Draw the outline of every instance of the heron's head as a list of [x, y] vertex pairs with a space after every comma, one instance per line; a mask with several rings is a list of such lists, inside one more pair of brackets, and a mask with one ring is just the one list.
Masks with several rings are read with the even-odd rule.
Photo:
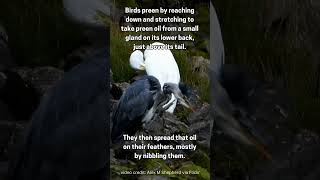
[[186, 99], [185, 96], [184, 96], [179, 88], [178, 84], [172, 83], [165, 83], [163, 86], [163, 93], [167, 95], [169, 94], [173, 94], [177, 99], [177, 102], [182, 105], [191, 110], [194, 112], [194, 110], [190, 104]]
[[144, 59], [143, 55], [144, 56], [142, 52], [139, 50], [137, 50], [133, 52], [130, 57], [130, 65], [133, 69], [137, 70], [141, 70], [144, 71], [145, 69]]

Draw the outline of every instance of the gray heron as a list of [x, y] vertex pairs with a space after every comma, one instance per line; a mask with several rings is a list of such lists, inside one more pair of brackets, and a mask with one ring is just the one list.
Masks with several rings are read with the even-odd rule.
[[72, 20], [84, 24], [94, 31], [97, 30], [102, 42], [100, 47], [82, 62], [64, 75], [62, 79], [44, 95], [38, 107], [32, 116], [30, 126], [28, 127], [22, 142], [18, 145], [15, 156], [11, 158], [9, 166], [8, 179], [13, 180], [75, 180], [88, 179], [99, 180], [108, 179], [110, 154], [109, 153], [109, 136], [108, 130], [110, 129], [109, 120], [109, 105], [108, 101], [109, 97], [108, 91], [109, 87], [108, 39], [109, 37], [106, 29], [103, 24], [96, 25], [93, 20], [96, 14], [96, 10], [101, 10], [108, 9], [108, 6], [99, 6], [105, 4], [100, 1], [93, 2], [85, 0], [63, 0], [66, 12]]
[[12, 160], [9, 167], [9, 180], [59, 180], [98, 179], [107, 179], [109, 155], [108, 152], [109, 147], [108, 128], [109, 130], [108, 119], [108, 78], [107, 73], [109, 73], [107, 55], [104, 49], [102, 52], [98, 52], [87, 60], [75, 67], [69, 72], [66, 73], [62, 80], [45, 95], [36, 111], [33, 114], [31, 123], [21, 144], [17, 150], [17, 154]]
[[[210, 104], [213, 111], [218, 118], [215, 120], [215, 124], [221, 128], [224, 133], [236, 141], [242, 144], [256, 148], [263, 156], [266, 159], [271, 159], [272, 157], [262, 144], [257, 141], [240, 123], [237, 119], [233, 116], [235, 108], [230, 98], [230, 96], [223, 85], [230, 83], [236, 95], [231, 96], [238, 96], [240, 90], [243, 82], [239, 82], [239, 77], [231, 71], [225, 69], [225, 53], [223, 40], [218, 17], [215, 9], [211, 1], [210, 3], [210, 59], [210, 74], [211, 102]], [[214, 141], [210, 144], [213, 145]], [[239, 86], [234, 86], [237, 84]]]
[[111, 136], [113, 143], [119, 142], [124, 134], [133, 135], [147, 123], [151, 121], [157, 111], [165, 110], [172, 104], [166, 104], [170, 99], [172, 93], [177, 100], [177, 102], [186, 107], [192, 109], [188, 102], [184, 99], [178, 85], [174, 83], [165, 83], [161, 91], [161, 86], [159, 80], [152, 76], [143, 76], [142, 78], [132, 83], [124, 93], [121, 97], [115, 110], [112, 117], [113, 123], [112, 131]]
[[[165, 49], [163, 43], [156, 42], [149, 45], [154, 47], [154, 49], [146, 49], [143, 54], [139, 49], [133, 52], [130, 57], [130, 64], [133, 69], [139, 70], [146, 71], [148, 75], [156, 77], [159, 81], [162, 88], [165, 83], [173, 83], [178, 85], [180, 82], [180, 74], [178, 66], [174, 57], [172, 53], [169, 49]], [[172, 113], [174, 112], [177, 102], [176, 97], [172, 94], [169, 103], [171, 103], [170, 107], [167, 110], [167, 112]]]

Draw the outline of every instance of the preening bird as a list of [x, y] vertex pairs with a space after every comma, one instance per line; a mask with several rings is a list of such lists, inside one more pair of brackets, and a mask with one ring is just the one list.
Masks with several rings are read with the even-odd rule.
[[105, 50], [103, 50], [77, 66], [64, 75], [63, 79], [44, 96], [38, 108], [33, 115], [31, 124], [20, 147], [16, 157], [11, 163], [9, 171], [9, 180], [65, 180], [94, 179], [107, 179], [109, 155], [107, 151], [109, 148], [108, 128], [108, 86], [106, 86], [108, 69], [107, 56]]
[[[65, 74], [63, 78], [43, 97], [37, 109], [32, 116], [30, 126], [17, 150], [16, 156], [10, 160], [8, 176], [8, 180], [80, 180], [84, 179], [97, 180], [103, 180], [108, 179], [110, 154], [109, 153], [109, 122], [108, 83], [109, 79], [108, 50], [108, 40], [109, 36], [105, 25], [96, 20], [97, 11], [100, 10], [108, 15], [109, 6], [101, 0], [63, 0], [65, 12], [72, 21], [84, 25], [98, 36], [101, 42], [95, 44], [97, 52], [92, 52], [91, 56]], [[94, 42], [96, 39], [89, 39]]]
[[[178, 85], [180, 81], [180, 74], [178, 66], [173, 55], [171, 51], [167, 49], [146, 49], [143, 54], [141, 51], [137, 50], [132, 53], [130, 57], [130, 63], [131, 67], [137, 70], [141, 70], [146, 71], [148, 75], [156, 77], [159, 81], [162, 88], [165, 83], [173, 83]], [[168, 112], [173, 113], [177, 103], [177, 100], [173, 94], [169, 103], [173, 103], [172, 104], [167, 111]], [[164, 46], [163, 43], [156, 42], [150, 45], [154, 46]]]
[[[266, 159], [271, 159], [271, 155], [269, 153], [262, 144], [255, 140], [255, 138], [241, 125], [237, 119], [233, 117], [234, 107], [232, 101], [230, 100], [230, 96], [225, 89], [221, 84], [222, 81], [226, 80], [222, 74], [224, 66], [225, 60], [225, 56], [224, 47], [220, 25], [214, 6], [211, 1], [210, 6], [210, 50], [210, 71], [211, 101], [210, 105], [213, 112], [217, 118], [215, 120], [215, 124], [220, 127], [222, 131], [236, 141], [242, 144], [255, 147]], [[237, 81], [239, 77], [233, 76], [235, 77], [230, 79], [230, 84], [241, 84], [240, 82], [236, 82], [232, 82], [233, 79]], [[236, 88], [241, 89], [241, 87], [233, 86]], [[212, 146], [215, 143], [213, 138]], [[234, 92], [239, 92], [235, 89]]]
[[170, 99], [172, 93], [179, 103], [188, 108], [192, 108], [189, 104], [183, 97], [178, 85], [173, 83], [165, 83], [163, 86], [163, 90], [161, 90], [161, 86], [159, 81], [155, 77], [151, 76], [143, 76], [142, 78], [132, 83], [128, 88], [121, 97], [115, 110], [112, 118], [113, 124], [111, 136], [113, 143], [119, 142], [121, 139], [123, 134], [133, 135], [147, 123], [151, 121], [155, 115], [156, 112], [160, 110], [164, 110], [172, 104], [166, 104]]

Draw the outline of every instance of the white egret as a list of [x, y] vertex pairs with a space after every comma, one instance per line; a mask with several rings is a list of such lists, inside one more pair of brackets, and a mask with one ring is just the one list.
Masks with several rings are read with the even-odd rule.
[[[148, 75], [156, 77], [159, 81], [162, 89], [164, 83], [173, 83], [178, 85], [180, 81], [180, 74], [178, 66], [172, 53], [169, 49], [162, 49], [156, 48], [158, 49], [146, 49], [144, 52], [144, 56], [141, 51], [137, 50], [132, 53], [130, 57], [130, 63], [131, 67], [137, 70], [146, 70]], [[172, 93], [172, 99], [168, 102], [173, 104], [167, 109], [167, 112], [173, 113], [177, 103], [177, 100]], [[150, 45], [154, 47], [157, 46], [166, 46], [162, 43], [156, 42]]]

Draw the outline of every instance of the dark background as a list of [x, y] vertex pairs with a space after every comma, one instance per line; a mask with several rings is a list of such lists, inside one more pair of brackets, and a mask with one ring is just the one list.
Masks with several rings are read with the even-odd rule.
[[[226, 54], [226, 63], [235, 64], [245, 68], [249, 72], [251, 77], [263, 81], [273, 83], [285, 91], [279, 97], [288, 97], [288, 119], [284, 124], [285, 128], [294, 133], [307, 129], [319, 134], [320, 128], [320, 75], [319, 71], [320, 49], [320, 0], [264, 0], [260, 1], [250, 0], [215, 0], [214, 3], [221, 25]], [[86, 33], [86, 28], [67, 19], [64, 15], [61, 1], [27, 0], [29, 1], [12, 0], [0, 3], [0, 24], [4, 26], [9, 38], [8, 45], [14, 60], [7, 67], [16, 68], [14, 72], [21, 76], [23, 81], [19, 82], [21, 78], [17, 77], [17, 85], [11, 86], [19, 96], [10, 96], [2, 95], [1, 100], [0, 121], [0, 165], [8, 160], [8, 144], [12, 144], [27, 122], [43, 94], [62, 77], [65, 71], [82, 61], [82, 57], [91, 51], [86, 48], [82, 48], [90, 45], [90, 41]], [[131, 1], [117, 1], [119, 7], [128, 4], [148, 3], [152, 6], [157, 6], [162, 3], [166, 3], [170, 1]], [[243, 161], [232, 159], [230, 172], [240, 172], [245, 168]], [[10, 106], [10, 102], [19, 102], [17, 107]], [[231, 173], [230, 177], [238, 177], [236, 173]], [[221, 176], [229, 174], [221, 170]], [[227, 162], [223, 157], [222, 159], [223, 164]], [[278, 139], [285, 135], [281, 134]], [[2, 60], [0, 56], [0, 64]]]

